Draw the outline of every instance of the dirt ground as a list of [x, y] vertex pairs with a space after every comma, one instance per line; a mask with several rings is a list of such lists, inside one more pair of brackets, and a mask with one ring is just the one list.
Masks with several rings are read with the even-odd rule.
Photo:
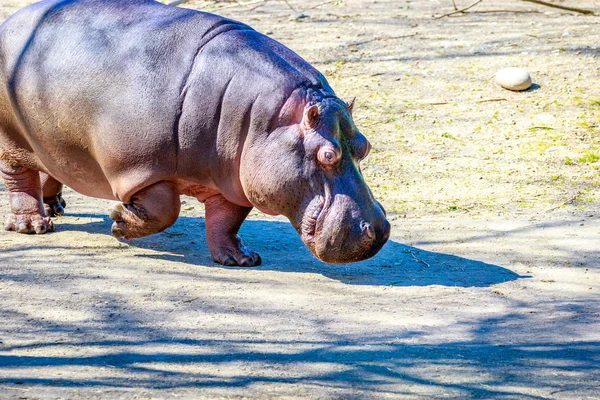
[[[291, 47], [323, 72], [342, 98], [357, 97], [356, 122], [374, 146], [363, 170], [374, 193], [391, 215], [392, 238], [378, 256], [365, 262], [339, 266], [326, 265], [314, 259], [286, 220], [253, 213], [240, 232], [249, 246], [263, 255], [264, 265], [253, 269], [225, 268], [212, 263], [204, 239], [203, 206], [186, 197], [180, 221], [164, 233], [126, 244], [111, 237], [108, 213], [115, 203], [87, 198], [67, 189], [68, 215], [57, 219], [57, 232], [39, 237], [0, 232], [0, 399], [64, 398], [148, 399], [152, 398], [215, 399], [401, 399], [405, 398], [600, 399], [600, 134], [600, 17], [584, 16], [520, 1], [485, 0], [469, 14], [440, 19], [431, 17], [452, 11], [451, 0], [378, 1], [352, 0], [316, 7], [322, 0], [271, 0], [259, 8], [231, 7], [217, 12], [245, 22]], [[536, 85], [522, 94], [504, 90], [493, 81], [495, 71], [508, 66], [528, 68]], [[0, 0], [0, 20], [32, 1]], [[600, 1], [556, 1], [600, 12]], [[6, 188], [0, 183], [0, 219], [9, 213]], [[185, 6], [211, 9], [211, 2], [191, 1]], [[473, 2], [455, 0], [459, 8]]]

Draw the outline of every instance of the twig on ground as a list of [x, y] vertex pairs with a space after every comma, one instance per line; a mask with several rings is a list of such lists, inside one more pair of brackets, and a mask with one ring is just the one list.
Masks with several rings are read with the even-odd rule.
[[581, 192], [577, 192], [576, 194], [567, 200], [560, 204], [556, 206], [550, 208], [545, 211], [547, 212], [553, 211], [573, 202], [579, 198], [582, 194]]
[[195, 301], [196, 300], [200, 299], [200, 297], [196, 297], [191, 299], [185, 300], [181, 300], [182, 303], [190, 303]]
[[413, 251], [410, 251], [411, 256], [412, 256], [414, 261], [420, 263], [424, 264], [425, 265], [429, 268], [431, 267], [430, 264], [425, 261], [418, 258], [416, 256]]
[[249, 7], [249, 11], [253, 11], [267, 4], [268, 2], [268, 0], [266, 0], [262, 2], [250, 8]]
[[485, 99], [479, 100], [475, 103], [495, 102], [502, 101], [507, 101], [507, 99], [505, 98], [492, 98], [490, 99]]
[[470, 13], [475, 14], [496, 13], [512, 13], [516, 14], [535, 13], [540, 13], [540, 11], [534, 10], [517, 10], [502, 9], [498, 10], [491, 10], [471, 11], [467, 12]]
[[332, 3], [334, 3], [339, 0], [327, 0], [329, 1], [325, 1], [314, 6], [308, 8], [303, 11], [305, 11], [314, 9], [322, 6], [325, 5]]
[[450, 16], [455, 14], [462, 13], [465, 11], [466, 11], [475, 6], [483, 1], [484, 0], [477, 0], [477, 1], [466, 7], [458, 10], [452, 11], [454, 12], [449, 13], [436, 17], [435, 18], [435, 19], [439, 19]]
[[[560, 9], [579, 13], [587, 15], [598, 15], [592, 10], [584, 9], [576, 7], [564, 6], [540, 0], [521, 0], [523, 1], [545, 6]], [[452, 0], [452, 4], [455, 11], [435, 18], [438, 19], [449, 16], [459, 13], [466, 13], [467, 10], [473, 7], [483, 0], [480, 0], [463, 9], [458, 9], [456, 5], [455, 0]], [[538, 11], [530, 10], [532, 11], [524, 10], [526, 11], [516, 10], [486, 10], [484, 11], [471, 11], [474, 13], [497, 13], [501, 12], [514, 13], [535, 13]]]
[[300, 12], [290, 4], [288, 0], [282, 0], [290, 9], [296, 13]]
[[438, 102], [424, 102], [420, 104], [425, 105], [429, 105], [433, 106], [438, 105], [445, 105], [449, 103], [444, 101], [440, 101]]
[[563, 6], [557, 4], [551, 3], [545, 1], [537, 0], [521, 0], [523, 1], [541, 5], [559, 9], [575, 12], [588, 15], [595, 15], [594, 11], [590, 10], [573, 7]]
[[[492, 98], [490, 99], [484, 99], [476, 101], [476, 103], [496, 102], [503, 101], [507, 101], [507, 99], [505, 98]], [[448, 102], [444, 101], [436, 101], [432, 102], [421, 102], [418, 104], [425, 105], [442, 105], [449, 104]]]

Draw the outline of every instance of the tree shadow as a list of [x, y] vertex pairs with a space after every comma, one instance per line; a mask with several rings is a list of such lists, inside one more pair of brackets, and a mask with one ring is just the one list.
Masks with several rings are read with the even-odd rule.
[[[316, 386], [326, 391], [334, 390], [346, 394], [339, 398], [361, 398], [380, 395], [395, 396], [421, 394], [428, 398], [451, 395], [461, 398], [547, 399], [558, 393], [568, 393], [570, 398], [584, 398], [595, 391], [594, 385], [600, 378], [600, 370], [597, 366], [600, 342], [591, 340], [565, 343], [555, 340], [519, 340], [509, 335], [516, 327], [515, 323], [536, 326], [536, 318], [511, 314], [480, 321], [480, 326], [472, 331], [474, 338], [461, 341], [422, 344], [411, 342], [417, 332], [361, 338], [349, 335], [322, 339], [290, 340], [282, 339], [265, 342], [257, 339], [193, 339], [179, 337], [177, 330], [164, 331], [159, 339], [141, 339], [135, 337], [146, 328], [137, 325], [142, 321], [127, 321], [130, 328], [123, 339], [84, 340], [94, 332], [85, 332], [61, 342], [43, 341], [17, 346], [0, 346], [0, 371], [16, 371], [0, 377], [0, 385], [24, 385], [28, 387], [55, 388], [165, 389], [192, 388], [224, 390], [249, 389], [258, 384], [278, 385], [289, 390], [297, 385]], [[56, 370], [86, 369], [87, 374], [38, 375], [37, 370]], [[56, 354], [60, 349], [80, 348], [86, 355]], [[232, 375], [229, 368], [243, 362], [248, 368], [237, 369]], [[118, 333], [118, 325], [102, 330], [106, 334]], [[74, 327], [65, 325], [65, 330], [72, 332]], [[92, 373], [109, 369], [112, 373]], [[305, 365], [312, 365], [315, 369], [305, 370]], [[500, 337], [507, 325], [512, 327]]]
[[[537, 343], [500, 346], [485, 342], [463, 342], [434, 345], [396, 344], [372, 348], [359, 346], [354, 342], [334, 341], [280, 342], [272, 343], [272, 350], [259, 353], [243, 349], [252, 347], [252, 341], [187, 340], [183, 341], [163, 341], [147, 342], [98, 342], [75, 344], [79, 346], [94, 348], [126, 346], [141, 349], [150, 345], [163, 346], [182, 345], [188, 349], [188, 353], [170, 352], [157, 353], [131, 350], [126, 352], [74, 358], [68, 357], [20, 356], [0, 355], [0, 365], [4, 368], [26, 367], [32, 369], [43, 367], [65, 368], [82, 367], [112, 367], [116, 374], [89, 379], [73, 377], [42, 378], [24, 377], [0, 379], [0, 383], [11, 384], [25, 383], [29, 386], [60, 387], [94, 387], [163, 389], [186, 388], [242, 388], [261, 383], [286, 385], [303, 384], [315, 384], [323, 387], [340, 389], [354, 386], [373, 394], [402, 395], [395, 385], [406, 385], [413, 388], [420, 386], [431, 390], [454, 391], [470, 398], [499, 398], [548, 399], [545, 395], [524, 394], [521, 385], [535, 389], [554, 386], [557, 392], [585, 390], [585, 385], [577, 386], [575, 382], [554, 382], [553, 378], [531, 379], [536, 370], [567, 374], [573, 372], [586, 375], [591, 379], [600, 375], [595, 365], [595, 356], [600, 350], [600, 342], [580, 342], [565, 348], [558, 348], [555, 344]], [[292, 370], [295, 365], [309, 362], [336, 365], [337, 372], [329, 370], [307, 376], [290, 375], [284, 376], [275, 370], [270, 370], [263, 365], [285, 365]], [[242, 359], [257, 370], [267, 370], [259, 376], [241, 373], [226, 378], [214, 370]], [[168, 365], [201, 365], [212, 364], [214, 372], [205, 371], [199, 373], [169, 370]], [[291, 354], [276, 350], [279, 346], [303, 345], [313, 348]], [[435, 365], [448, 376], [418, 370], [425, 365]], [[458, 375], [468, 371], [479, 377], [474, 382], [462, 381]], [[212, 354], [194, 354], [199, 348], [217, 350]], [[528, 374], [518, 374], [519, 369], [528, 370]], [[513, 390], [499, 387], [504, 385], [512, 386]]]
[[[313, 256], [301, 241], [291, 224], [282, 221], [266, 220], [246, 220], [243, 225], [240, 234], [248, 246], [260, 253], [264, 264], [257, 268], [261, 270], [303, 273], [318, 273], [328, 278], [352, 285], [397, 286], [420, 286], [437, 285], [463, 287], [485, 287], [526, 277], [500, 266], [447, 254], [423, 250], [400, 243], [392, 239], [384, 247], [377, 256], [368, 260], [351, 264], [329, 265], [321, 262]], [[205, 224], [203, 218], [181, 216], [174, 226], [159, 234], [131, 241], [127, 243], [138, 248], [158, 251], [150, 254], [138, 255], [142, 257], [185, 263], [203, 268], [232, 268], [222, 266], [213, 262], [205, 242]], [[75, 224], [63, 223], [57, 224], [57, 230], [76, 230], [92, 233], [109, 233], [111, 221], [106, 216], [90, 214], [77, 214], [73, 217], [96, 219], [98, 221], [87, 224]]]

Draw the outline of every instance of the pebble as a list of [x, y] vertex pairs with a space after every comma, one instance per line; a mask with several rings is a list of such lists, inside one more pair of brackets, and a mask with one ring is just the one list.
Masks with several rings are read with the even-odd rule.
[[496, 80], [503, 88], [515, 91], [521, 91], [526, 90], [532, 85], [532, 81], [530, 75], [526, 70], [521, 68], [509, 67], [510, 68], [505, 68], [497, 72], [496, 76]]

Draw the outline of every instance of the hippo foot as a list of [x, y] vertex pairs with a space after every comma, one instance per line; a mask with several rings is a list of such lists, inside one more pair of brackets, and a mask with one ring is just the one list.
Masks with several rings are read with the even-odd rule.
[[44, 201], [44, 207], [47, 215], [51, 217], [55, 217], [64, 215], [65, 211], [66, 203], [61, 195], [53, 197], [48, 198], [44, 198], [43, 203]]
[[245, 247], [238, 238], [235, 242], [228, 245], [221, 246], [214, 250], [211, 249], [212, 259], [217, 263], [227, 266], [252, 267], [261, 265], [262, 260], [259, 254]]
[[38, 214], [10, 214], [5, 224], [4, 228], [8, 231], [14, 231], [18, 233], [29, 234], [43, 234], [47, 232], [54, 232], [54, 225], [50, 218], [46, 216]]

